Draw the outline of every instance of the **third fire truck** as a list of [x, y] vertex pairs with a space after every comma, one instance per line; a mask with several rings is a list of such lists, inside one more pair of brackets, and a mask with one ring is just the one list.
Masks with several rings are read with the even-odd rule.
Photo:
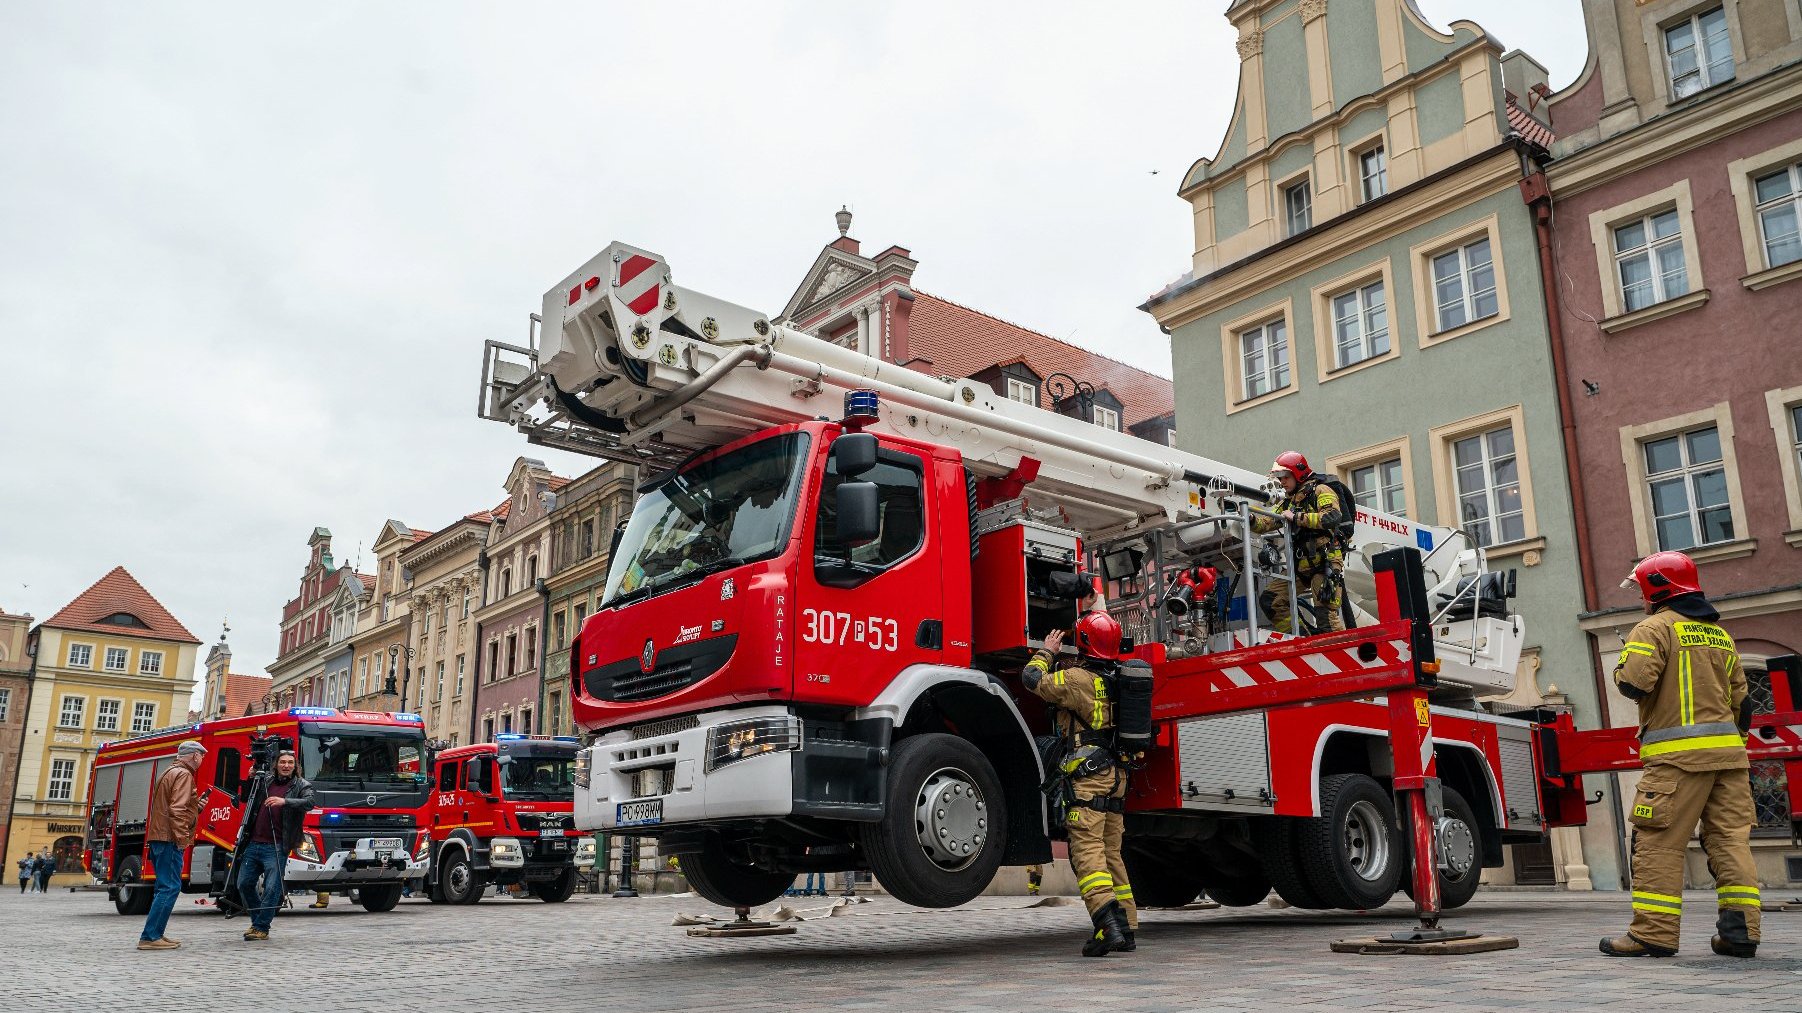
[[[927, 376], [775, 323], [763, 314], [676, 285], [663, 257], [615, 243], [549, 291], [525, 346], [488, 342], [479, 411], [539, 443], [641, 465], [642, 493], [614, 548], [604, 599], [571, 646], [573, 713], [593, 737], [576, 758], [576, 825], [655, 837], [705, 898], [738, 908], [773, 900], [800, 871], [869, 870], [903, 902], [950, 906], [977, 896], [1001, 866], [1048, 861], [1051, 845], [1037, 737], [1046, 733], [1045, 708], [1021, 689], [1018, 669], [1048, 632], [1074, 622], [1073, 581], [1086, 568], [1106, 577], [1107, 607], [1138, 641], [1131, 657], [1153, 669], [1156, 741], [1133, 779], [1126, 823], [1132, 879], [1141, 904], [1184, 904], [1205, 890], [1224, 904], [1253, 904], [1272, 888], [1296, 906], [1369, 908], [1408, 888], [1427, 919], [1470, 898], [1482, 867], [1500, 865], [1504, 846], [1586, 818], [1580, 772], [1633, 766], [1632, 736], [1494, 715], [1476, 704], [1511, 692], [1525, 627], [1508, 606], [1513, 584], [1464, 533], [1360, 509], [1345, 571], [1354, 628], [1289, 637], [1268, 630], [1259, 597], [1294, 569], [1288, 531], [1255, 535], [1250, 521], [1272, 514], [1277, 491], [1264, 475], [1005, 399], [978, 381]], [[1761, 722], [1761, 755], [1790, 758], [1799, 741], [1788, 714]]]
[[432, 792], [424, 816], [432, 844], [429, 895], [435, 903], [476, 904], [490, 884], [523, 886], [530, 895], [551, 904], [566, 901], [575, 889], [578, 868], [594, 864], [595, 840], [576, 831], [573, 825], [574, 758], [579, 740], [573, 737], [501, 733], [491, 742], [448, 748], [433, 755]]

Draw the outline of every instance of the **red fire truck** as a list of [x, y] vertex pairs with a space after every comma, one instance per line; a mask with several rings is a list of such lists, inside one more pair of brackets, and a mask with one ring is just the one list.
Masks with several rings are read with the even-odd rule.
[[438, 903], [471, 904], [478, 902], [489, 884], [522, 885], [532, 896], [552, 904], [567, 900], [574, 891], [578, 868], [594, 864], [595, 841], [573, 829], [574, 757], [580, 741], [575, 737], [503, 733], [492, 742], [449, 748], [433, 755], [433, 790], [423, 815], [431, 841], [430, 899]]
[[145, 882], [152, 878], [144, 834], [152, 788], [158, 776], [174, 762], [176, 746], [188, 738], [201, 742], [209, 750], [194, 777], [201, 804], [195, 841], [183, 859], [183, 892], [223, 895], [233, 850], [244, 822], [243, 804], [259, 740], [296, 751], [300, 774], [314, 784], [317, 806], [305, 817], [303, 841], [288, 858], [284, 881], [291, 886], [340, 894], [356, 888], [361, 906], [370, 911], [389, 911], [398, 903], [405, 880], [421, 885], [427, 870], [429, 837], [420, 827], [420, 813], [427, 800], [426, 747], [421, 719], [415, 714], [362, 712], [322, 707], [296, 707], [285, 711], [175, 726], [104, 744], [96, 754], [89, 786], [90, 811], [86, 863], [96, 882], [106, 885], [120, 915], [142, 915], [148, 911], [152, 892]]
[[[1359, 509], [1345, 571], [1352, 629], [1287, 637], [1269, 630], [1262, 602], [1295, 568], [1272, 482], [1256, 473], [1002, 398], [982, 382], [928, 376], [783, 326], [752, 310], [675, 285], [661, 256], [615, 243], [549, 292], [524, 344], [486, 343], [479, 412], [539, 443], [641, 465], [650, 478], [615, 544], [604, 599], [570, 649], [573, 713], [594, 738], [576, 757], [576, 826], [654, 836], [705, 898], [739, 908], [774, 899], [799, 871], [871, 870], [890, 893], [913, 905], [950, 906], [977, 896], [1000, 866], [1047, 861], [1051, 845], [1037, 737], [1046, 731], [1044, 706], [1022, 691], [1017, 671], [1047, 632], [1072, 624], [1077, 574], [1096, 570], [1154, 679], [1155, 744], [1133, 780], [1126, 824], [1133, 883], [1141, 903], [1181, 904], [1205, 890], [1225, 904], [1252, 904], [1273, 888], [1296, 906], [1368, 908], [1407, 888], [1433, 931], [1441, 905], [1465, 902], [1504, 847], [1586, 819], [1581, 773], [1637, 764], [1631, 733], [1583, 733], [1546, 715], [1497, 716], [1478, 704], [1511, 693], [1525, 626], [1508, 606], [1513, 584], [1464, 533]], [[1800, 715], [1764, 717], [1752, 744], [1761, 758], [1798, 757]]]

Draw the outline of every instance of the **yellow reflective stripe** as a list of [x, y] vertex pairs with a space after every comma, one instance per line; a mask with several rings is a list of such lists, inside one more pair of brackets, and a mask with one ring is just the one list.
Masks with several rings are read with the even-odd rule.
[[1036, 655], [1027, 663], [1027, 667], [1035, 667], [1039, 669], [1043, 672], [1049, 670], [1049, 660]]
[[1738, 897], [1731, 896], [1718, 898], [1718, 904], [1721, 906], [1742, 906], [1757, 907], [1761, 906], [1761, 902], [1759, 898], [1755, 897]]
[[1671, 753], [1728, 747], [1744, 747], [1745, 743], [1738, 734], [1700, 736], [1642, 745], [1638, 753], [1642, 759]]
[[1087, 893], [1093, 888], [1103, 886], [1111, 889], [1114, 884], [1108, 872], [1103, 871], [1094, 873], [1082, 878], [1078, 884], [1080, 892]]
[[1121, 886], [1117, 885], [1113, 888], [1117, 898], [1122, 899], [1133, 899], [1133, 892], [1130, 886]]
[[1106, 715], [1105, 711], [1106, 697], [1105, 686], [1100, 676], [1094, 677], [1093, 694], [1094, 699], [1090, 724], [1091, 729], [1100, 729], [1106, 722]]
[[1729, 654], [1725, 668], [1725, 674], [1730, 678], [1737, 663], [1737, 654]]
[[1690, 653], [1682, 650], [1679, 654], [1680, 703], [1681, 724], [1695, 724], [1694, 711], [1693, 674]]
[[1642, 891], [1633, 891], [1632, 896], [1634, 900], [1641, 900], [1654, 901], [1680, 905], [1682, 901], [1682, 897], [1675, 895], [1665, 895]]
[[1743, 896], [1756, 898], [1760, 896], [1759, 888], [1750, 886], [1726, 886], [1717, 888], [1717, 896]]
[[1641, 642], [1627, 641], [1623, 647], [1623, 651], [1633, 653], [1643, 654], [1649, 656], [1655, 655], [1655, 646], [1649, 643]]
[[1062, 669], [1052, 675], [1052, 680], [1054, 685], [1059, 686], [1065, 685], [1065, 673]]
[[1680, 907], [1649, 902], [1634, 901], [1631, 906], [1635, 910], [1659, 913], [1681, 914]]

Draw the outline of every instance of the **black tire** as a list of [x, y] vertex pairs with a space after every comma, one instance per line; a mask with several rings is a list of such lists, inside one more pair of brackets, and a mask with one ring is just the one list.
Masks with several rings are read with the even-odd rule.
[[724, 907], [757, 907], [768, 903], [781, 896], [794, 882], [794, 874], [773, 872], [733, 861], [717, 834], [707, 834], [701, 852], [681, 855], [681, 867], [689, 886], [704, 899]]
[[153, 899], [153, 888], [142, 883], [142, 859], [136, 855], [128, 855], [120, 861], [118, 869], [118, 886], [114, 902], [117, 913], [121, 915], [142, 917], [148, 913]]
[[1298, 837], [1302, 868], [1314, 890], [1329, 907], [1363, 910], [1378, 908], [1389, 901], [1399, 885], [1403, 854], [1399, 829], [1390, 797], [1378, 782], [1365, 774], [1349, 773], [1323, 777], [1320, 787], [1321, 816], [1302, 821]]
[[367, 884], [359, 888], [358, 902], [367, 911], [377, 913], [391, 911], [397, 906], [402, 894], [402, 886], [398, 883]]
[[1122, 855], [1136, 904], [1142, 908], [1178, 908], [1195, 901], [1202, 891], [1203, 883], [1193, 856], [1176, 847], [1162, 844], [1126, 842]]
[[[972, 743], [953, 734], [929, 733], [903, 738], [894, 748], [886, 773], [888, 806], [881, 820], [860, 826], [861, 845], [876, 878], [891, 895], [908, 905], [931, 908], [955, 907], [976, 897], [990, 884], [1002, 860], [1007, 840], [1006, 799], [992, 765]], [[948, 825], [939, 827], [943, 839], [967, 853], [930, 855], [923, 840], [935, 837], [930, 826], [917, 815], [930, 797], [950, 804]], [[946, 808], [937, 808], [933, 820], [947, 815]]]
[[[1438, 870], [1439, 884], [1442, 910], [1451, 910], [1464, 906], [1473, 898], [1480, 885], [1482, 867], [1479, 844], [1479, 857], [1462, 876], [1450, 877], [1444, 869]], [[1464, 822], [1477, 840], [1481, 840], [1480, 826], [1473, 808], [1461, 794], [1454, 789], [1442, 785], [1442, 802], [1446, 815]], [[1411, 820], [1403, 819], [1403, 854], [1408, 860], [1402, 872], [1401, 888], [1411, 900], [1414, 895], [1412, 873], [1412, 845]]]
[[1294, 908], [1321, 909], [1329, 906], [1313, 887], [1303, 872], [1302, 862], [1298, 847], [1298, 832], [1301, 818], [1268, 816], [1252, 820], [1252, 833], [1260, 858], [1263, 872], [1280, 898]]
[[546, 903], [561, 903], [569, 899], [574, 893], [577, 878], [576, 871], [572, 866], [563, 870], [557, 878], [528, 884], [528, 889], [532, 896]]
[[1249, 871], [1240, 876], [1220, 879], [1207, 885], [1205, 891], [1208, 897], [1227, 907], [1245, 907], [1257, 904], [1266, 899], [1272, 888], [1269, 879], [1260, 872]]
[[469, 861], [466, 853], [460, 848], [441, 851], [437, 880], [437, 890], [444, 903], [455, 905], [473, 904], [479, 901], [484, 889], [484, 883]]

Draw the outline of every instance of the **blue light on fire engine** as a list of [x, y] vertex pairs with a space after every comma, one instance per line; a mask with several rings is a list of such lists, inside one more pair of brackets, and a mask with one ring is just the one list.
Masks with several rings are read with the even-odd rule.
[[295, 707], [289, 709], [289, 715], [297, 717], [331, 717], [337, 713], [336, 709], [327, 707]]
[[404, 712], [396, 712], [391, 715], [398, 721], [414, 723], [424, 723], [422, 718], [418, 713]]
[[322, 816], [323, 822], [331, 824], [341, 823], [344, 818], [344, 814], [340, 812], [327, 812]]
[[499, 733], [494, 736], [494, 741], [516, 741], [525, 739], [526, 735], [519, 733]]
[[568, 742], [581, 742], [578, 736], [566, 736], [560, 735], [551, 737], [553, 741]]
[[873, 423], [878, 420], [879, 398], [878, 392], [871, 390], [854, 390], [846, 393], [844, 400], [844, 421], [848, 423], [863, 424]]

